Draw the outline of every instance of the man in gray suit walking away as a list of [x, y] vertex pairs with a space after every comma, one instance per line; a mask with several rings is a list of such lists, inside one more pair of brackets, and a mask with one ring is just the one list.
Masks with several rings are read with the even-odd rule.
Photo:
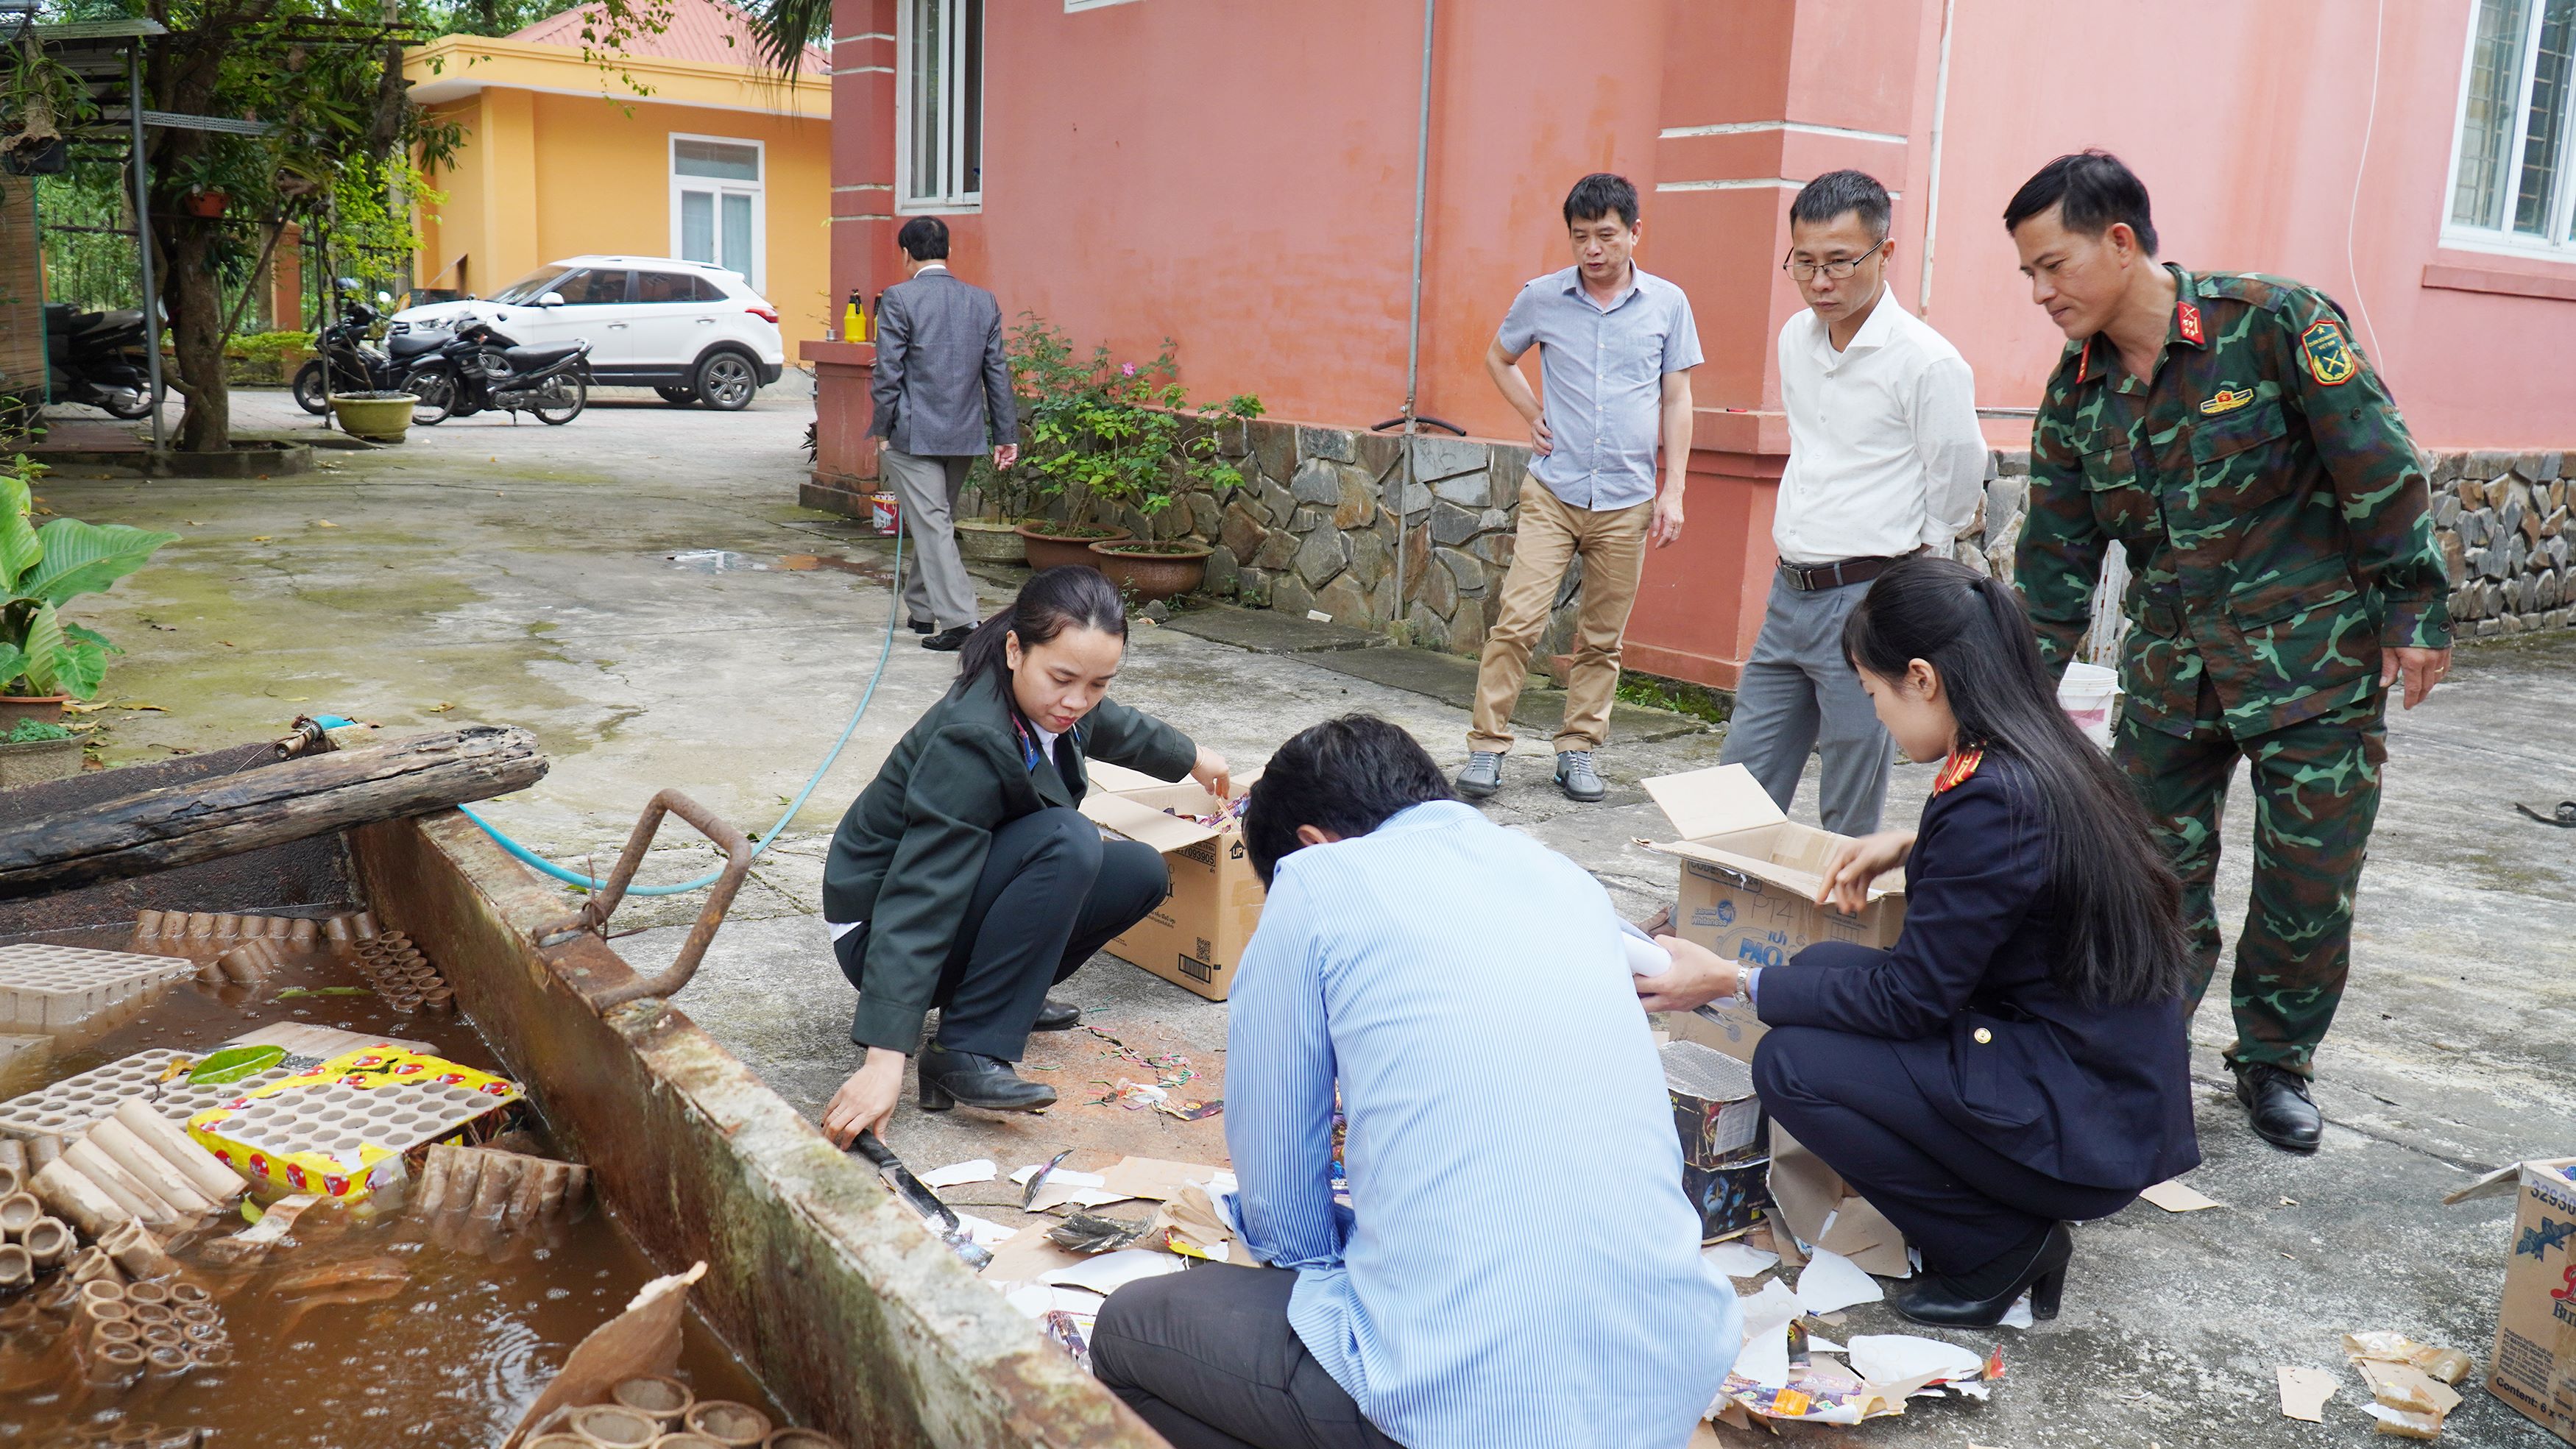
[[949, 230], [936, 216], [908, 220], [896, 238], [907, 256], [909, 279], [887, 290], [879, 302], [872, 390], [874, 413], [869, 433], [886, 441], [880, 455], [911, 536], [913, 567], [905, 580], [904, 599], [910, 625], [927, 649], [956, 652], [981, 618], [957, 548], [951, 514], [972, 462], [988, 450], [996, 468], [1012, 468], [1018, 457], [1016, 411], [998, 303], [990, 292], [957, 279], [947, 269]]

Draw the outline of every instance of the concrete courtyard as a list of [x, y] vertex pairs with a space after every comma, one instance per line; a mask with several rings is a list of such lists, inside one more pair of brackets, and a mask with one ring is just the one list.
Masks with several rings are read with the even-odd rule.
[[[773, 393], [742, 414], [604, 401], [563, 429], [482, 416], [415, 431], [404, 447], [327, 454], [312, 475], [236, 482], [143, 479], [104, 468], [65, 470], [37, 490], [54, 512], [177, 532], [162, 561], [76, 613], [124, 646], [96, 713], [110, 765], [274, 736], [299, 714], [330, 712], [402, 727], [483, 719], [533, 729], [554, 763], [540, 786], [485, 813], [549, 857], [604, 866], [652, 791], [677, 786], [742, 827], [768, 835], [876, 671], [888, 623], [889, 543], [794, 502], [811, 402]], [[1943, 1335], [1981, 1350], [2000, 1340], [2009, 1373], [1987, 1404], [1919, 1402], [1904, 1418], [1792, 1435], [1820, 1444], [2352, 1445], [2373, 1432], [2338, 1335], [2383, 1327], [2489, 1359], [2510, 1203], [2439, 1204], [2471, 1175], [2519, 1158], [2576, 1154], [2576, 835], [2517, 815], [2576, 796], [2576, 634], [2465, 648], [2452, 680], [2424, 708], [2392, 720], [2387, 796], [2359, 909], [2351, 990], [2319, 1063], [2327, 1143], [2312, 1159], [2279, 1154], [2246, 1132], [2217, 1060], [2230, 1032], [2223, 1007], [2204, 1009], [2195, 1028], [2203, 1166], [2188, 1180], [2224, 1207], [2179, 1217], [2142, 1203], [2082, 1229], [2064, 1316], [2032, 1330]], [[765, 856], [681, 1006], [810, 1113], [858, 1061], [844, 1034], [852, 995], [828, 956], [816, 897], [829, 829], [898, 736], [946, 687], [954, 665], [898, 630], [872, 706], [843, 756]], [[1369, 647], [1267, 617], [1212, 612], [1137, 631], [1118, 694], [1249, 765], [1300, 725], [1353, 709], [1398, 720], [1447, 764], [1463, 760], [1467, 662]], [[1610, 799], [1575, 807], [1546, 786], [1546, 698], [1531, 700], [1527, 741], [1490, 813], [1583, 863], [1633, 916], [1667, 897], [1674, 865], [1634, 843], [1665, 834], [1640, 779], [1715, 763], [1721, 736], [1677, 715], [1625, 710], [1605, 763]], [[1221, 1162], [1224, 1125], [1087, 1103], [1126, 1069], [1095, 1032], [1039, 1039], [1030, 1066], [1055, 1072], [1067, 1105], [1035, 1119], [899, 1116], [892, 1144], [918, 1167], [989, 1155], [1006, 1171], [1079, 1145], [1075, 1167], [1101, 1167], [1122, 1151]], [[1184, 1096], [1221, 1096], [1224, 1010], [1105, 957], [1068, 985], [1102, 1031], [1141, 1053], [1181, 1052], [1199, 1075]], [[2555, 1441], [2471, 1381], [2443, 1437], [2466, 1446], [2537, 1446]], [[612, 927], [639, 968], [667, 961], [695, 901], [632, 902]], [[2341, 1384], [2319, 1427], [2279, 1416], [2275, 1366], [2329, 1369]], [[2230, 925], [2243, 913], [2249, 805], [2241, 789], [2230, 813], [2222, 902]], [[236, 394], [238, 427], [313, 428], [280, 392]], [[658, 880], [696, 874], [711, 858], [680, 831], [650, 867]], [[1912, 818], [1931, 771], [1904, 767], [1890, 795], [1891, 820]], [[990, 1184], [950, 1194], [980, 1215], [1016, 1222]], [[1904, 1331], [1889, 1310], [1852, 1309], [1847, 1332]], [[996, 570], [981, 585], [988, 608], [1006, 598], [1016, 575]], [[1547, 1171], [1548, 1143], [1530, 1143], [1530, 1170]], [[1506, 1221], [1509, 1203], [1459, 1205]]]

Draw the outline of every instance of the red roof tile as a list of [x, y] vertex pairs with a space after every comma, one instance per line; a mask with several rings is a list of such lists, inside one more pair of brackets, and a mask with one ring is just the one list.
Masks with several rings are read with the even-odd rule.
[[[671, 24], [662, 33], [637, 36], [626, 48], [632, 55], [737, 66], [749, 69], [762, 68], [761, 52], [753, 29], [742, 12], [717, 0], [673, 0]], [[519, 41], [577, 48], [583, 43], [580, 34], [585, 24], [584, 6], [576, 6], [521, 29], [506, 38]], [[820, 76], [828, 73], [828, 58], [819, 46], [807, 45], [801, 72]]]

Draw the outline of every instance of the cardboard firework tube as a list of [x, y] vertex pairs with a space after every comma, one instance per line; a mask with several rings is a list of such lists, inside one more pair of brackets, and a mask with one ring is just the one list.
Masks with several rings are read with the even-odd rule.
[[248, 1183], [168, 1119], [153, 1111], [142, 1097], [125, 1101], [112, 1117], [181, 1172], [202, 1195], [220, 1204], [248, 1191]]
[[503, 1154], [483, 1154], [477, 1158], [476, 1189], [471, 1208], [473, 1216], [494, 1222], [501, 1220], [516, 1190], [520, 1174], [519, 1159]]
[[32, 1172], [34, 1164], [28, 1160], [27, 1143], [15, 1138], [0, 1137], [0, 1167], [14, 1168], [23, 1173]]
[[295, 923], [292, 918], [282, 917], [267, 917], [265, 921], [267, 938], [273, 941], [285, 941], [291, 939]]
[[350, 943], [354, 938], [350, 917], [344, 914], [332, 916], [323, 920], [321, 928], [324, 936], [333, 943]]
[[77, 1169], [123, 1209], [122, 1216], [141, 1218], [148, 1226], [165, 1227], [176, 1223], [177, 1215], [143, 1184], [136, 1180], [84, 1138], [66, 1144], [62, 1162]]
[[191, 912], [186, 915], [185, 933], [187, 937], [197, 939], [211, 939], [215, 933], [216, 915], [208, 912]]
[[423, 1216], [435, 1216], [442, 1212], [457, 1184], [455, 1169], [457, 1149], [441, 1144], [430, 1147], [424, 1161], [417, 1208]]
[[32, 1256], [24, 1246], [16, 1243], [0, 1244], [0, 1293], [12, 1293], [23, 1289], [32, 1283], [34, 1272]]
[[319, 923], [309, 918], [298, 917], [289, 921], [288, 940], [299, 949], [310, 949], [320, 937], [321, 931]]
[[218, 956], [216, 964], [225, 978], [241, 984], [255, 984], [264, 974], [257, 947], [248, 945], [236, 947]]
[[242, 917], [232, 913], [218, 913], [213, 916], [212, 935], [217, 940], [236, 939], [241, 935]]
[[23, 1165], [0, 1164], [0, 1200], [24, 1191], [24, 1181], [26, 1173]]
[[85, 1139], [140, 1180], [183, 1215], [201, 1215], [215, 1211], [219, 1204], [198, 1191], [182, 1171], [113, 1115], [92, 1126]]
[[72, 1230], [61, 1220], [49, 1216], [39, 1218], [20, 1235], [19, 1243], [39, 1271], [48, 1270], [59, 1266], [71, 1256], [75, 1243]]
[[138, 912], [132, 935], [138, 940], [158, 939], [163, 933], [165, 913], [159, 910], [143, 909]]
[[35, 1172], [60, 1156], [63, 1144], [62, 1138], [55, 1134], [39, 1134], [24, 1141], [29, 1180], [31, 1184]]
[[110, 1231], [100, 1244], [122, 1269], [137, 1279], [157, 1279], [175, 1272], [177, 1267], [140, 1223], [131, 1220]]
[[122, 1283], [110, 1278], [98, 1278], [80, 1284], [80, 1301], [84, 1312], [95, 1314], [98, 1305], [109, 1303], [123, 1303], [125, 1299], [125, 1289]]
[[128, 1320], [103, 1320], [92, 1324], [89, 1341], [92, 1352], [110, 1343], [134, 1343], [140, 1340], [140, 1330]]
[[101, 1346], [91, 1357], [88, 1380], [95, 1387], [114, 1387], [130, 1383], [145, 1366], [145, 1352], [137, 1343], [118, 1343]]
[[30, 1178], [29, 1188], [48, 1210], [94, 1241], [116, 1224], [135, 1216], [70, 1162], [59, 1159], [48, 1162]]
[[43, 1206], [32, 1193], [22, 1190], [0, 1198], [0, 1239], [16, 1241], [30, 1224], [45, 1214]]
[[67, 1268], [68, 1280], [84, 1290], [91, 1282], [103, 1282], [122, 1287], [122, 1274], [112, 1259], [94, 1245], [74, 1255]]

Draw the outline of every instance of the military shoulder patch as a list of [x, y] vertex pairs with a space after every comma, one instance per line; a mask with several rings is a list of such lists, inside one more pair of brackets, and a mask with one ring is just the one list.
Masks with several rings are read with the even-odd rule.
[[2358, 362], [2340, 325], [2330, 317], [2314, 322], [2301, 336], [2301, 348], [2311, 374], [2319, 384], [2330, 386], [2343, 384], [2358, 372]]
[[2219, 391], [2199, 404], [2199, 411], [2206, 415], [2215, 415], [2237, 410], [2251, 403], [2257, 394], [2251, 389], [2233, 389], [2222, 387]]
[[2205, 338], [2200, 309], [2187, 300], [2177, 304], [2177, 328], [2182, 339], [2195, 345], [2205, 344]]

